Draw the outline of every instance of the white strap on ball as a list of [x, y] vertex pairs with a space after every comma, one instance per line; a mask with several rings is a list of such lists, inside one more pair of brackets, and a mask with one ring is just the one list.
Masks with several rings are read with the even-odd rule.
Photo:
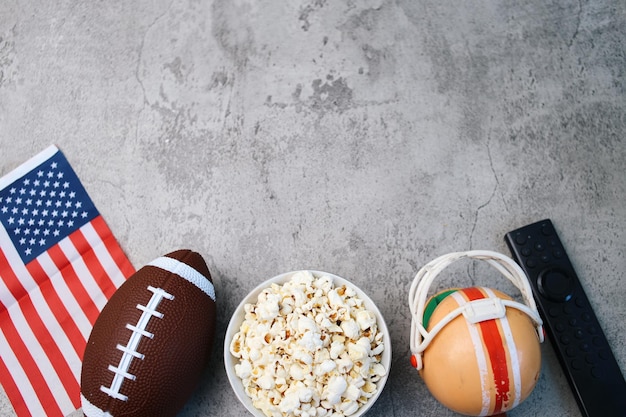
[[[534, 301], [529, 281], [522, 269], [510, 258], [497, 252], [482, 250], [456, 252], [447, 254], [434, 259], [419, 270], [410, 288], [409, 295], [409, 305], [412, 317], [410, 343], [411, 352], [415, 358], [418, 371], [422, 368], [422, 353], [437, 334], [444, 327], [458, 316], [462, 314], [472, 323], [503, 317], [506, 313], [506, 307], [515, 308], [527, 314], [534, 323], [541, 344], [544, 339], [543, 324]], [[441, 271], [454, 262], [467, 258], [485, 261], [497, 270], [520, 290], [525, 304], [514, 301], [497, 298], [474, 300], [450, 312], [428, 332], [422, 323], [429, 289], [432, 283]]]

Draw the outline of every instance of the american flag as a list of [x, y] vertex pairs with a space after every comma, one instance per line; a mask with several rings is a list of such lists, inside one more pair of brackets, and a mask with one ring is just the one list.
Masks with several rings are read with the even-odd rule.
[[18, 416], [65, 416], [80, 407], [80, 373], [83, 353], [91, 328], [112, 293], [135, 271], [65, 157], [55, 146], [51, 146], [0, 179], [0, 381]]

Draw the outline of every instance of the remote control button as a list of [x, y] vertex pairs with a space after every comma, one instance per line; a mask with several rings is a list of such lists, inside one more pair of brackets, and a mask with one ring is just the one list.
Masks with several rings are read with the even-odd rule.
[[575, 300], [575, 303], [578, 307], [583, 308], [584, 308], [585, 304], [583, 299], [579, 297], [578, 296]]
[[520, 234], [515, 237], [515, 242], [519, 245], [523, 245], [526, 243], [527, 239], [525, 235], [521, 234]]
[[530, 256], [532, 252], [530, 248], [524, 247], [521, 251], [522, 255], [528, 257], [526, 256]]
[[551, 307], [548, 312], [549, 315], [553, 317], [558, 317], [560, 314], [561, 313], [561, 309], [557, 307]]
[[572, 367], [575, 370], [580, 370], [583, 368], [583, 364], [582, 360], [578, 359], [575, 359], [571, 361]]
[[567, 301], [571, 298], [574, 286], [572, 278], [562, 271], [558, 269], [549, 269], [540, 273], [538, 280], [538, 287], [541, 294], [550, 299], [559, 302]]
[[582, 320], [587, 322], [591, 320], [591, 315], [588, 313], [583, 313], [581, 316]]
[[593, 354], [589, 353], [590, 354], [585, 355], [585, 361], [589, 364], [593, 364], [597, 361], [596, 360]]
[[549, 236], [553, 234], [554, 234], [554, 229], [551, 224], [547, 223], [545, 223], [541, 225], [541, 233], [545, 236]]
[[583, 330], [579, 328], [575, 330], [574, 334], [577, 339], [583, 339], [585, 335]]
[[593, 367], [591, 370], [591, 375], [595, 378], [601, 378], [602, 374], [600, 370], [596, 367]]
[[563, 257], [563, 253], [560, 249], [556, 249], [552, 251], [552, 255], [556, 258], [559, 259]]
[[540, 252], [544, 250], [545, 248], [545, 247], [541, 242], [537, 242], [534, 246], [535, 250], [536, 250]]
[[549, 255], [545, 254], [544, 253], [541, 257], [541, 259], [544, 263], [548, 263], [551, 259]]
[[569, 344], [571, 341], [570, 337], [566, 335], [564, 335], [560, 337], [560, 339], [561, 343], [565, 345]]
[[577, 356], [577, 350], [572, 346], [568, 346], [565, 351], [567, 356], [572, 358]]
[[533, 259], [528, 259], [526, 262], [526, 266], [527, 266], [532, 269], [536, 267], [536, 261]]
[[588, 352], [590, 349], [591, 348], [589, 344], [585, 342], [584, 342], [579, 345], [580, 350], [584, 352]]
[[598, 334], [597, 333], [598, 331], [596, 327], [592, 325], [587, 327], [587, 332], [592, 335]]
[[566, 326], [562, 323], [557, 323], [555, 326], [556, 331], [560, 333], [563, 332], [566, 328]]

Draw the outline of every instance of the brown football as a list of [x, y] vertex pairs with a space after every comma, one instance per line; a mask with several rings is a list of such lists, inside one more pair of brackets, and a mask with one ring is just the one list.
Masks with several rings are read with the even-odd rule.
[[86, 417], [159, 416], [175, 416], [189, 398], [201, 377], [210, 356], [214, 338], [216, 318], [215, 293], [209, 270], [200, 254], [188, 250], [179, 250], [158, 258], [141, 268], [119, 287], [105, 306], [93, 326], [84, 354], [81, 373], [81, 406]]

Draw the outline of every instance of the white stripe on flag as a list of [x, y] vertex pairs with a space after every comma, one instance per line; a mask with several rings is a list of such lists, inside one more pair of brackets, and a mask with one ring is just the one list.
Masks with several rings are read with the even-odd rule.
[[81, 230], [85, 238], [91, 247], [103, 268], [116, 287], [119, 287], [126, 279], [124, 273], [118, 268], [116, 263], [98, 234], [91, 223], [84, 224]]
[[[78, 375], [81, 367], [81, 362], [65, 332], [59, 324], [40, 288], [23, 263], [14, 247], [7, 245], [2, 251], [15, 275], [23, 286], [27, 289], [33, 304], [41, 319], [44, 323], [59, 346], [71, 369]], [[17, 302], [6, 286], [4, 280], [0, 280], [0, 301], [9, 309]], [[4, 239], [6, 234], [6, 230], [0, 226], [0, 240]]]
[[98, 310], [102, 310], [107, 301], [107, 299], [81, 257], [69, 238], [66, 238], [59, 242], [59, 246], [69, 261], [79, 277], [85, 289], [98, 308]]
[[67, 335], [56, 319], [53, 313], [50, 309], [39, 289], [37, 289], [30, 294], [34, 306], [46, 327], [49, 331], [60, 350], [71, 370], [77, 382], [80, 378], [80, 371], [82, 364], [80, 357], [78, 356]]
[[34, 261], [39, 263], [45, 272], [59, 297], [70, 314], [70, 316], [80, 331], [84, 339], [87, 340], [92, 328], [90, 321], [70, 290], [61, 273], [55, 265], [48, 252], [43, 253]]
[[71, 411], [75, 409], [74, 405], [68, 395], [62, 382], [57, 374], [44, 349], [37, 338], [33, 333], [27, 320], [18, 305], [14, 303], [14, 306], [8, 310], [10, 317], [24, 344], [27, 346], [30, 353], [37, 363], [37, 365], [44, 377], [50, 390], [54, 396], [58, 406], [63, 410], [67, 410]]
[[[23, 264], [13, 247], [7, 247], [3, 253], [21, 283], [35, 288], [30, 290], [30, 297], [34, 308], [62, 354], [77, 383], [80, 379], [81, 361], [65, 330], [58, 322], [48, 302], [29, 271]], [[0, 280], [0, 299], [5, 306], [13, 306], [9, 315], [19, 333], [27, 333], [21, 338], [40, 369], [49, 389], [57, 400], [59, 406], [66, 414], [75, 410], [63, 384], [42, 347], [26, 322], [28, 320], [22, 313], [17, 302], [2, 280]], [[36, 260], [49, 278], [53, 288], [48, 290], [57, 294], [82, 333], [82, 337], [86, 340], [91, 330], [91, 325], [83, 310], [76, 301], [64, 278], [49, 254], [45, 253]], [[95, 303], [100, 311], [107, 299], [69, 238], [65, 238], [58, 246], [67, 258], [72, 260], [71, 265], [92, 298], [101, 299]], [[104, 277], [116, 283], [123, 282], [125, 279], [90, 223], [86, 233], [90, 245], [95, 245], [102, 258], [109, 258], [101, 268], [113, 274], [115, 279]], [[33, 391], [32, 395], [23, 389], [24, 384], [31, 385], [17, 358], [4, 360], [11, 374], [27, 402], [33, 415], [40, 415], [39, 411], [31, 407], [32, 401], [37, 392]], [[5, 350], [13, 356], [15, 355], [8, 346]], [[6, 234], [5, 228], [0, 227], [0, 234]], [[38, 281], [46, 281], [39, 277]]]
[[[8, 262], [11, 266], [21, 285], [27, 293], [38, 287], [37, 283], [33, 278], [24, 265], [22, 260], [17, 251], [12, 245], [6, 245], [6, 247], [3, 246], [2, 249]], [[0, 242], [8, 241], [10, 238], [5, 228], [0, 225]], [[10, 304], [4, 304], [8, 308]]]
[[[36, 312], [39, 317], [31, 317], [31, 320], [41, 320], [53, 339], [63, 357], [73, 374], [76, 381], [78, 381], [81, 367], [81, 361], [65, 332], [57, 320], [39, 286], [36, 285], [35, 281], [23, 264], [13, 246], [8, 246], [0, 250], [7, 260], [11, 269], [20, 282], [35, 285], [34, 289], [30, 290], [28, 295]], [[7, 287], [4, 279], [0, 279], [0, 301], [6, 306], [9, 313], [14, 314], [13, 310], [19, 309], [18, 301], [14, 297]], [[1, 235], [6, 233], [5, 229], [0, 226], [0, 239], [2, 239]]]
[[[75, 357], [77, 359], [76, 350], [72, 344], [67, 334], [67, 330], [61, 326], [57, 318], [61, 311], [52, 312], [54, 306], [50, 304], [52, 298], [50, 293], [46, 298], [46, 294], [42, 293], [42, 288], [38, 286], [33, 276], [23, 263], [17, 252], [13, 246], [7, 245], [2, 250], [12, 271], [19, 281], [29, 292], [34, 305], [40, 314], [41, 318], [47, 326], [54, 326], [48, 329], [55, 338], [60, 338], [59, 341], [62, 351], [66, 355], [71, 355], [71, 360], [68, 360], [74, 370]], [[1, 289], [0, 295], [4, 296], [9, 295], [11, 299], [1, 300], [7, 307], [18, 301], [16, 301], [8, 290]], [[6, 235], [6, 230], [0, 226], [0, 240], [4, 239]], [[69, 342], [70, 349], [66, 351], [66, 342]], [[48, 279], [43, 279], [39, 277], [39, 281], [47, 281]], [[53, 287], [48, 291], [53, 291], [57, 294]], [[80, 358], [79, 363], [77, 370], [80, 371]], [[67, 321], [67, 318], [62, 319]]]
[[[34, 416], [45, 416], [46, 414], [45, 410], [40, 401], [35, 390], [31, 384], [28, 377], [22, 368], [20, 363], [13, 351], [9, 348], [3, 348], [1, 351], [2, 359], [10, 373], [13, 380], [27, 404], [30, 412]], [[8, 346], [8, 342], [3, 332], [0, 330], [0, 346]]]
[[[29, 294], [33, 305], [40, 318], [55, 341], [66, 362], [72, 371], [77, 382], [78, 381], [81, 367], [81, 360], [77, 354], [66, 334], [59, 324], [50, 308], [44, 298], [39, 288]], [[0, 279], [0, 295], [2, 296], [0, 300], [5, 306], [8, 306], [8, 312], [19, 308], [15, 299], [11, 294], [6, 286], [4, 281]]]

